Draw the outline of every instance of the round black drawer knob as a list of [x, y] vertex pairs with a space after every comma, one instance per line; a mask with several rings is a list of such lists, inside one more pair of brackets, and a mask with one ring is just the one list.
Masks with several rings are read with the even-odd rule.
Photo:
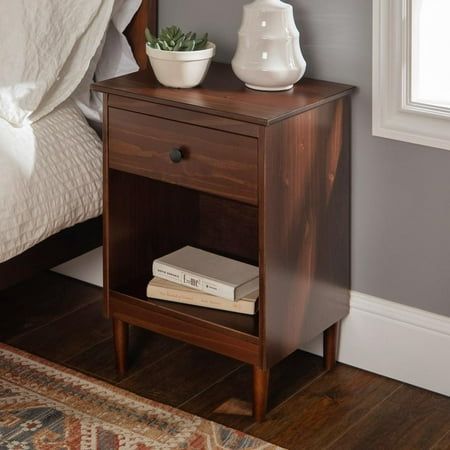
[[178, 163], [183, 159], [183, 154], [181, 149], [179, 148], [175, 148], [171, 150], [169, 154], [171, 162]]

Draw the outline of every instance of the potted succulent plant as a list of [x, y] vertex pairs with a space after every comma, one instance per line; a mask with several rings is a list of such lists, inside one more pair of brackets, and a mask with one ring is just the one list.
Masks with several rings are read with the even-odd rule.
[[161, 31], [158, 37], [153, 36], [148, 29], [145, 30], [146, 42], [146, 51], [151, 65], [158, 81], [165, 86], [179, 88], [190, 88], [198, 85], [203, 81], [209, 68], [211, 61], [215, 54], [216, 45], [208, 41], [208, 34], [198, 38], [196, 34], [191, 32], [185, 34], [178, 26], [172, 26], [166, 28]]

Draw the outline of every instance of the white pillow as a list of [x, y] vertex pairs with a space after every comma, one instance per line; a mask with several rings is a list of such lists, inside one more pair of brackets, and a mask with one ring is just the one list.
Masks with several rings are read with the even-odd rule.
[[113, 7], [113, 0], [17, 0], [11, 1], [1, 0], [0, 5], [0, 116], [15, 126], [21, 126], [28, 120], [35, 121], [49, 113], [70, 96], [83, 78], [106, 30]]
[[102, 119], [102, 98], [101, 94], [90, 91], [90, 84], [94, 81], [100, 81], [128, 74], [139, 70], [131, 48], [126, 38], [123, 33], [142, 3], [142, 0], [115, 0], [111, 20], [104, 39], [91, 63], [90, 69], [72, 97], [87, 118], [92, 121], [100, 122]]
[[116, 28], [119, 32], [123, 33], [131, 21], [131, 20], [139, 8], [143, 0], [115, 0], [111, 19], [114, 24]]

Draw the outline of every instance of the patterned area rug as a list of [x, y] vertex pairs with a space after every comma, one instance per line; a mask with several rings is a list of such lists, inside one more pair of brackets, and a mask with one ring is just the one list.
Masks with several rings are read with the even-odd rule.
[[167, 449], [259, 449], [270, 450], [279, 448], [245, 434], [156, 402], [148, 400], [20, 351], [0, 343], [0, 450], [61, 450], [88, 450], [96, 449], [107, 450], [124, 449], [128, 450]]

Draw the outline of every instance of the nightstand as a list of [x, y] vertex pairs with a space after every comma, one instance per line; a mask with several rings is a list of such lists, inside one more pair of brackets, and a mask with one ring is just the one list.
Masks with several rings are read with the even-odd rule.
[[[349, 311], [350, 263], [350, 103], [351, 86], [304, 79], [292, 91], [268, 93], [249, 90], [234, 77], [228, 65], [213, 64], [206, 80], [201, 87], [185, 90], [168, 89], [157, 84], [150, 73], [144, 71], [96, 84], [93, 88], [104, 93], [104, 292], [106, 312], [112, 318], [119, 373], [125, 373], [128, 325], [142, 327], [237, 359], [254, 366], [254, 415], [260, 421], [265, 415], [268, 391], [269, 369], [309, 340], [324, 332], [326, 368], [331, 369], [335, 363], [337, 324]], [[190, 245], [257, 265], [260, 269], [259, 315], [247, 316], [146, 298], [146, 285], [150, 279], [153, 260], [186, 245]]]

